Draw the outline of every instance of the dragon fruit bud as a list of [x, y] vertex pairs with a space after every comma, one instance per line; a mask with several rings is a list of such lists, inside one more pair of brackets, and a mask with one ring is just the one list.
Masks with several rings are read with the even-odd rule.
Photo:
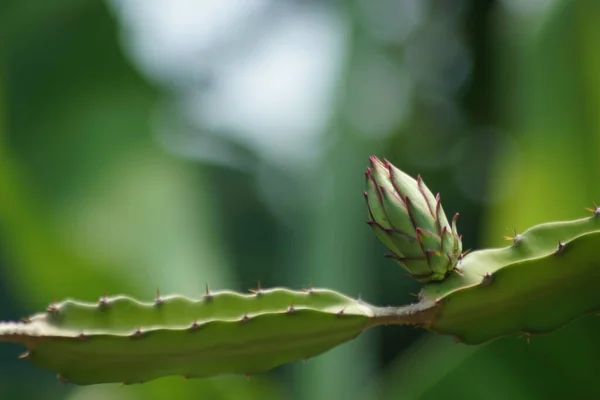
[[461, 237], [457, 233], [456, 227], [457, 213], [450, 224], [442, 208], [439, 195], [434, 196], [419, 176], [416, 180], [398, 169], [386, 160], [382, 161], [373, 155], [370, 159], [371, 166], [365, 171], [367, 187], [365, 194], [370, 218], [368, 223], [385, 246], [393, 253], [388, 255], [409, 272], [412, 277], [422, 282], [441, 281], [456, 267], [462, 251]]

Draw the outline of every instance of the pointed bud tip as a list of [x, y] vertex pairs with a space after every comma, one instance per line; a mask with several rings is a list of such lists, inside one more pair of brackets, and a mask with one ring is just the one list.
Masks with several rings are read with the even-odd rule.
[[385, 164], [377, 157], [373, 155], [369, 157], [369, 160], [372, 167], [376, 169], [377, 165], [381, 166]]

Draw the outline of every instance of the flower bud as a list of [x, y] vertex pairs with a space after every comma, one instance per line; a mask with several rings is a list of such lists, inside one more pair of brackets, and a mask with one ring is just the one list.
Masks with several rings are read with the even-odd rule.
[[462, 251], [461, 237], [457, 233], [456, 227], [457, 213], [453, 219], [451, 227], [442, 208], [439, 194], [434, 197], [419, 175], [416, 180], [395, 167], [386, 160], [382, 161], [373, 155], [370, 159], [371, 165], [366, 172], [367, 189], [365, 193], [370, 219], [368, 223], [373, 229], [376, 235], [392, 253], [389, 257], [393, 259], [405, 269], [416, 279], [423, 282], [441, 281], [456, 267]]

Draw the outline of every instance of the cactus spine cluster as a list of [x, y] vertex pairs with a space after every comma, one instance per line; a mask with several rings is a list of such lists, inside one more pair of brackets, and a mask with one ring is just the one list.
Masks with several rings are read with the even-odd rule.
[[515, 236], [509, 247], [474, 251], [464, 255], [454, 219], [451, 227], [445, 215], [438, 196], [434, 197], [419, 177], [416, 181], [385, 161], [373, 157], [366, 173], [369, 222], [382, 242], [393, 252], [392, 257], [415, 278], [425, 283], [415, 304], [397, 307], [377, 307], [330, 290], [313, 288], [297, 291], [281, 288], [257, 289], [245, 294], [228, 291], [206, 293], [198, 299], [158, 295], [152, 302], [142, 302], [126, 296], [102, 297], [94, 303], [71, 300], [50, 304], [46, 310], [21, 322], [0, 322], [0, 340], [21, 343], [29, 350], [22, 356], [38, 366], [56, 373], [61, 381], [84, 385], [114, 382], [133, 384], [169, 375], [197, 378], [226, 374], [252, 374], [264, 372], [283, 364], [316, 356], [354, 338], [366, 329], [380, 325], [399, 324], [416, 325], [435, 333], [454, 336], [460, 343], [477, 344], [510, 334], [528, 335], [552, 331], [577, 318], [600, 310], [600, 260], [596, 255], [600, 242], [600, 207], [595, 205], [590, 216], [578, 220], [541, 224]]

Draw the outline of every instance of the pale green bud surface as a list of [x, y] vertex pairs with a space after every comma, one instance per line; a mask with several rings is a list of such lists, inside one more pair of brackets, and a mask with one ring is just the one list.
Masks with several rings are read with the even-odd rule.
[[461, 238], [456, 231], [457, 213], [450, 224], [441, 205], [439, 194], [435, 197], [419, 176], [416, 180], [394, 166], [386, 160], [382, 161], [373, 155], [370, 159], [371, 166], [366, 170], [367, 189], [364, 194], [367, 200], [369, 215], [368, 223], [385, 246], [392, 252], [389, 256], [410, 273], [412, 277], [423, 282], [439, 281], [444, 279], [456, 266], [461, 256], [462, 250]]

